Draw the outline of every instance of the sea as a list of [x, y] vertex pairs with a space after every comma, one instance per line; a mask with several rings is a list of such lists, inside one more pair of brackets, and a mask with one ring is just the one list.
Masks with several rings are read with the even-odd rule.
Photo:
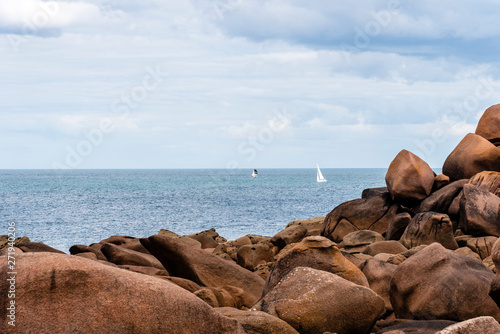
[[182, 235], [194, 233], [213, 228], [222, 236], [230, 240], [249, 234], [271, 236], [283, 229], [291, 221], [326, 215], [335, 207], [343, 202], [361, 197], [362, 189], [385, 186], [384, 177], [387, 169], [321, 169], [327, 181], [319, 184], [316, 180], [316, 168], [306, 169], [259, 169], [259, 177], [251, 178], [252, 169], [226, 170], [222, 169], [136, 170], [0, 170], [0, 235], [7, 234], [9, 223], [15, 226], [17, 236], [28, 236], [31, 241], [41, 241], [50, 246], [65, 252], [74, 244], [88, 245], [114, 235], [145, 237], [155, 234], [161, 229], [166, 229]]

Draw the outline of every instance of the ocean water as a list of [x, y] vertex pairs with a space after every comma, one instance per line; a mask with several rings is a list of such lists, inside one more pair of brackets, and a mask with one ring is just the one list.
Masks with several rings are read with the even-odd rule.
[[259, 176], [255, 179], [251, 177], [252, 170], [199, 170], [0, 170], [0, 234], [7, 234], [8, 222], [16, 221], [18, 236], [27, 236], [33, 241], [39, 241], [66, 252], [74, 244], [88, 244], [99, 241], [112, 235], [127, 235], [137, 237], [146, 237], [157, 233], [161, 229], [168, 229], [179, 234], [189, 234], [213, 228], [230, 241], [246, 234], [255, 234], [271, 236], [284, 228], [289, 221], [325, 215], [342, 202], [361, 197], [362, 189], [385, 186], [384, 177], [387, 169], [321, 169], [328, 183], [316, 183], [316, 169], [259, 169]]

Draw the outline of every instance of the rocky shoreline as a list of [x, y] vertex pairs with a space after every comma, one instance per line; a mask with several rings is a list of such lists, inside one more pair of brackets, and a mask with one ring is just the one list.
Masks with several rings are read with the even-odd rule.
[[90, 245], [73, 245], [66, 254], [47, 245], [21, 238], [10, 244], [7, 236], [0, 237], [1, 333], [262, 333], [310, 333], [365, 334], [438, 333], [443, 334], [500, 333], [500, 104], [486, 110], [479, 122], [476, 133], [467, 134], [445, 161], [442, 175], [436, 175], [425, 161], [407, 150], [401, 151], [390, 164], [386, 177], [387, 188], [365, 189], [360, 198], [339, 205], [326, 216], [291, 222], [281, 231], [272, 237], [249, 235], [228, 242], [213, 229], [190, 235], [181, 236], [165, 229], [148, 238], [114, 236]]

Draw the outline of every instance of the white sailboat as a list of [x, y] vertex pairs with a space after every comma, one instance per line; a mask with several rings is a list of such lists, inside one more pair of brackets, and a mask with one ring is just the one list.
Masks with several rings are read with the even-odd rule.
[[327, 181], [324, 177], [319, 167], [319, 165], [317, 165], [317, 182], [327, 182]]
[[255, 169], [254, 169], [252, 174], [252, 178], [254, 178], [258, 176], [258, 171]]

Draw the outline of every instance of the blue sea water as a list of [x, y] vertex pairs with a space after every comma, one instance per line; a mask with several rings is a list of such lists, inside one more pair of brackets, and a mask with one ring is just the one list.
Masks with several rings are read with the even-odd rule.
[[251, 177], [252, 170], [197, 170], [0, 170], [0, 216], [4, 231], [0, 228], [0, 234], [7, 234], [8, 222], [15, 221], [18, 236], [26, 235], [33, 241], [39, 241], [66, 252], [71, 245], [97, 242], [112, 235], [127, 235], [137, 237], [146, 237], [157, 233], [161, 229], [168, 229], [179, 234], [188, 234], [214, 228], [223, 236], [231, 240], [247, 234], [273, 235], [284, 228], [289, 221], [325, 215], [342, 202], [361, 197], [362, 189], [385, 186], [385, 169], [321, 169], [328, 183], [316, 183], [316, 169], [259, 169], [259, 176], [255, 179]]

